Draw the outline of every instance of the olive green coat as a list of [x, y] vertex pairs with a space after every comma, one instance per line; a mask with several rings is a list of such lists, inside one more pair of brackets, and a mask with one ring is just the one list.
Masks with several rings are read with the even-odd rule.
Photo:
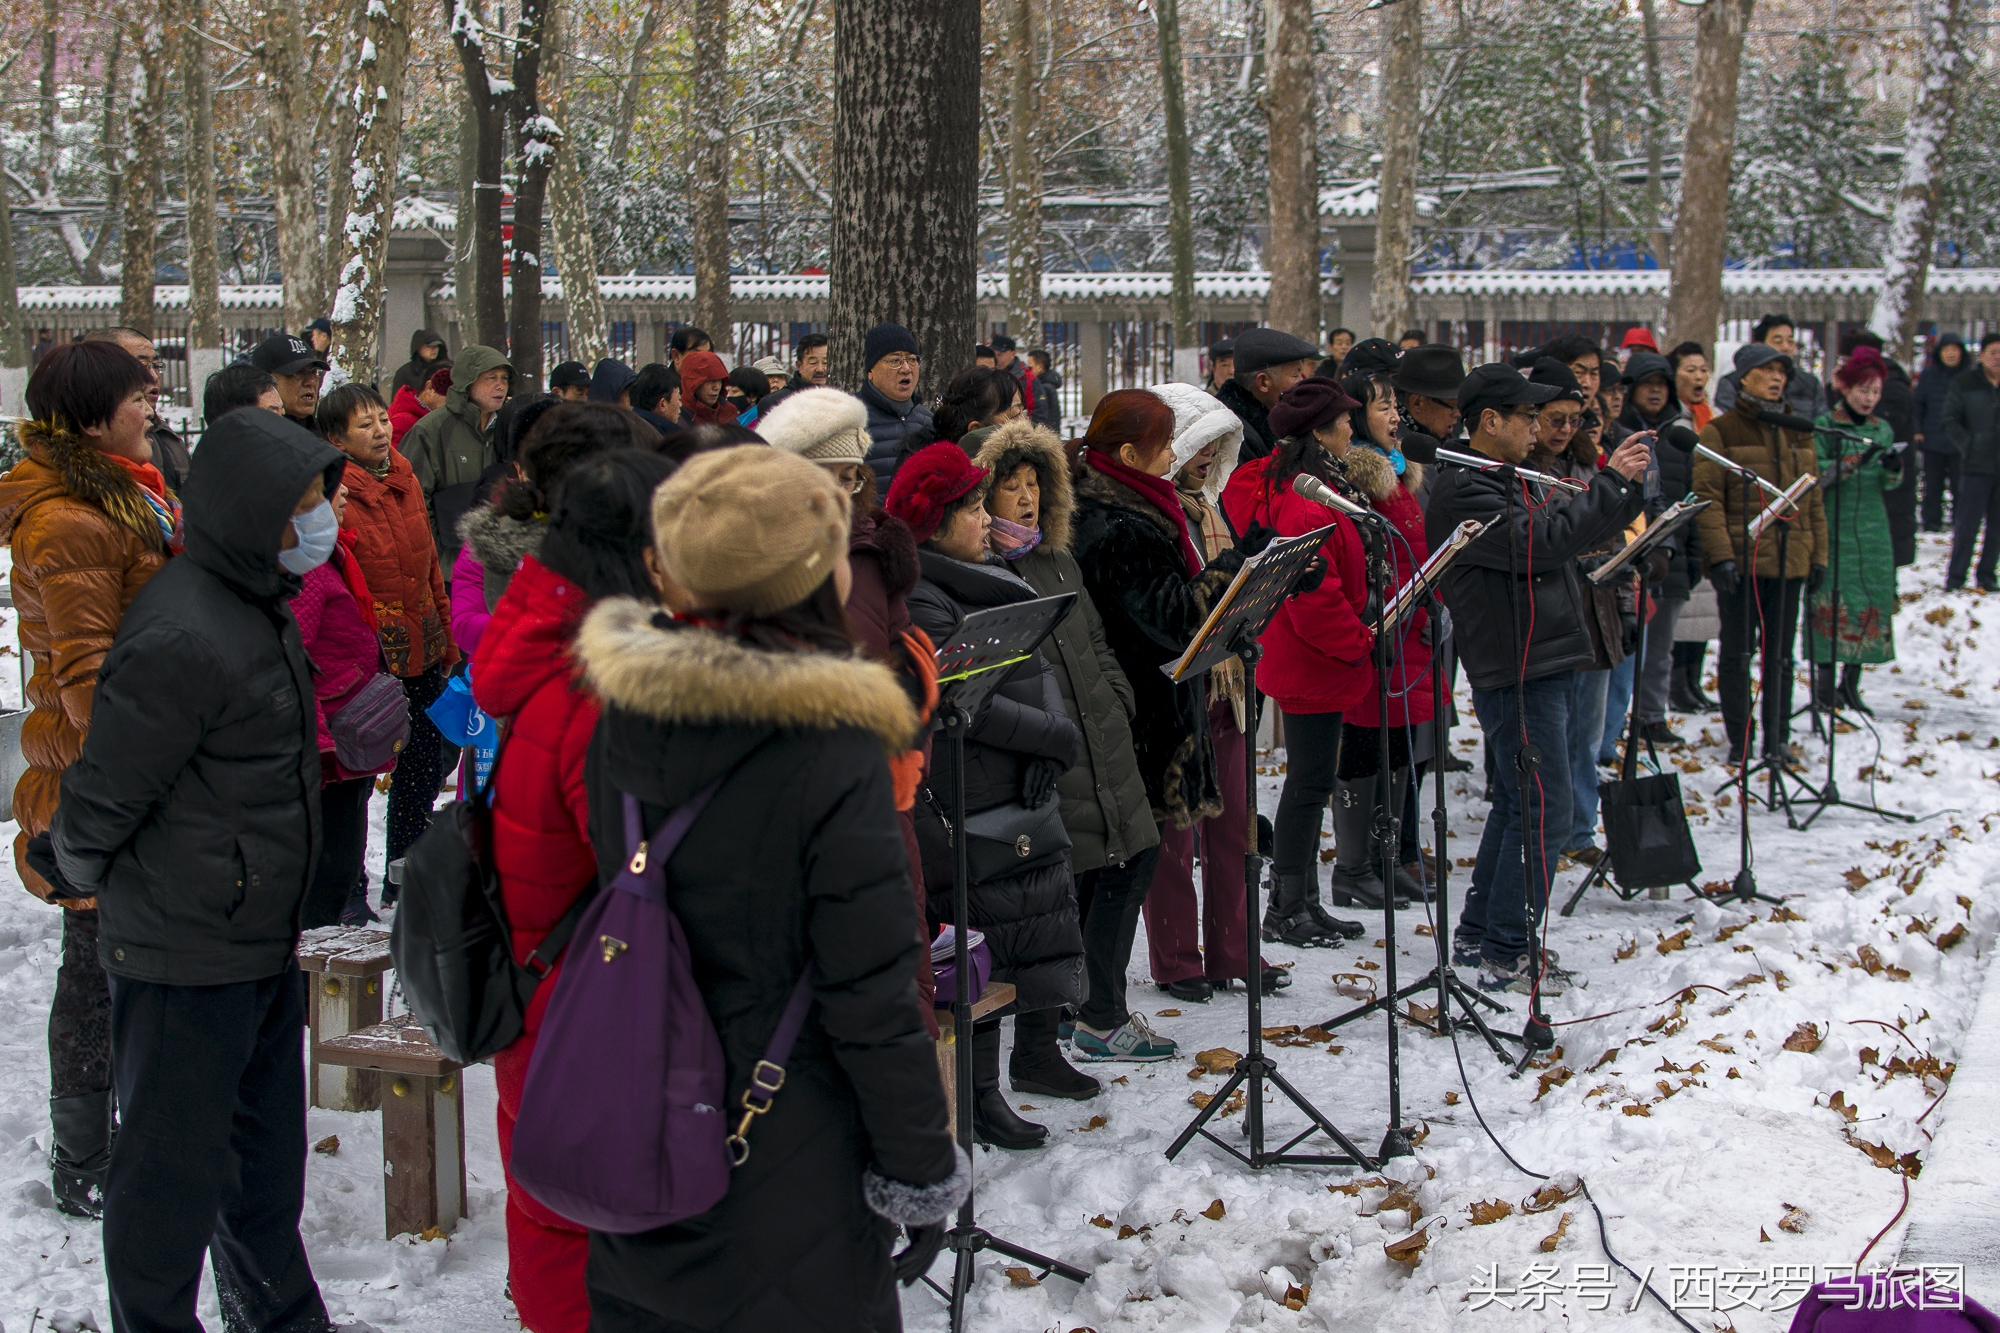
[[[1901, 482], [1900, 474], [1892, 475], [1878, 458], [1854, 469], [1864, 446], [1821, 432], [1813, 437], [1822, 466], [1822, 491], [1834, 562], [1822, 586], [1808, 598], [1805, 642], [1807, 659], [1816, 663], [1877, 663], [1894, 660], [1893, 620], [1898, 601], [1894, 552], [1884, 495]], [[1885, 446], [1894, 438], [1890, 425], [1873, 417], [1864, 424], [1840, 423]], [[1814, 424], [1823, 427], [1835, 423], [1831, 413], [1820, 413]]]

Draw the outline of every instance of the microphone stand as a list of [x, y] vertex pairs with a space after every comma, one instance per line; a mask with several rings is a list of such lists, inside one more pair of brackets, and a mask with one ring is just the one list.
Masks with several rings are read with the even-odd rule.
[[[1754, 857], [1749, 824], [1751, 760], [1748, 751], [1748, 736], [1754, 733], [1755, 707], [1749, 702], [1750, 684], [1746, 660], [1743, 687], [1746, 703], [1742, 753], [1737, 780], [1740, 822], [1739, 845], [1739, 870], [1728, 893], [1717, 896], [1717, 901], [1782, 903], [1782, 899], [1759, 893], [1754, 872]], [[1769, 487], [1755, 472], [1703, 447], [1703, 452], [1739, 478], [1742, 490], [1741, 519], [1742, 558], [1749, 571], [1739, 584], [1742, 644], [1749, 646], [1754, 603], [1757, 598], [1755, 563], [1750, 528], [1758, 485]], [[1768, 636], [1761, 649], [1769, 652]]]

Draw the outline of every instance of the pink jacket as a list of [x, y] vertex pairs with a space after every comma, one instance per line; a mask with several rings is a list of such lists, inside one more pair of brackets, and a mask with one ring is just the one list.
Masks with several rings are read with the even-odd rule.
[[[369, 602], [356, 596], [356, 588], [366, 589], [351, 551], [353, 536], [345, 530], [331, 560], [309, 572], [291, 603], [314, 671], [315, 713], [324, 782], [343, 781], [370, 775], [346, 770], [334, 758], [335, 747], [327, 723], [328, 714], [337, 713], [371, 678], [387, 669], [379, 638], [363, 609]], [[394, 760], [373, 772], [387, 772], [394, 768]]]
[[469, 659], [473, 656], [491, 618], [485, 594], [485, 566], [468, 543], [460, 549], [452, 571], [450, 602], [450, 626], [453, 639], [458, 645], [463, 656]]

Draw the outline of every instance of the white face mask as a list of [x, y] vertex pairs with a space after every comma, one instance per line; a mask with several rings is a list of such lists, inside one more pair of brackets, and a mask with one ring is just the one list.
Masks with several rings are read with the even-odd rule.
[[297, 538], [297, 546], [278, 552], [279, 562], [284, 569], [300, 577], [329, 560], [337, 544], [340, 526], [329, 501], [323, 499], [315, 508], [291, 518], [291, 523]]

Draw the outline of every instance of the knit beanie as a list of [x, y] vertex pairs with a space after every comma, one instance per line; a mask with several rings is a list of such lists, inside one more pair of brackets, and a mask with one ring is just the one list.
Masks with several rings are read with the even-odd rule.
[[757, 431], [769, 444], [824, 466], [865, 461], [871, 441], [867, 428], [867, 407], [859, 398], [832, 388], [807, 388], [788, 395], [757, 422]]
[[1268, 417], [1271, 428], [1280, 438], [1298, 435], [1328, 424], [1341, 415], [1362, 405], [1346, 393], [1337, 381], [1323, 376], [1314, 375], [1302, 379], [1285, 391], [1271, 408]]
[[898, 467], [883, 508], [907, 525], [920, 545], [934, 535], [952, 505], [984, 484], [991, 470], [975, 465], [958, 444], [939, 441], [913, 454]]
[[920, 356], [920, 350], [913, 334], [906, 327], [891, 323], [882, 323], [868, 330], [864, 337], [864, 374], [885, 357], [896, 352], [903, 352]]
[[797, 456], [773, 448], [723, 448], [692, 456], [654, 494], [652, 512], [658, 555], [672, 581], [698, 597], [749, 617], [769, 615], [805, 600], [830, 574], [848, 542], [850, 501], [824, 469]]

